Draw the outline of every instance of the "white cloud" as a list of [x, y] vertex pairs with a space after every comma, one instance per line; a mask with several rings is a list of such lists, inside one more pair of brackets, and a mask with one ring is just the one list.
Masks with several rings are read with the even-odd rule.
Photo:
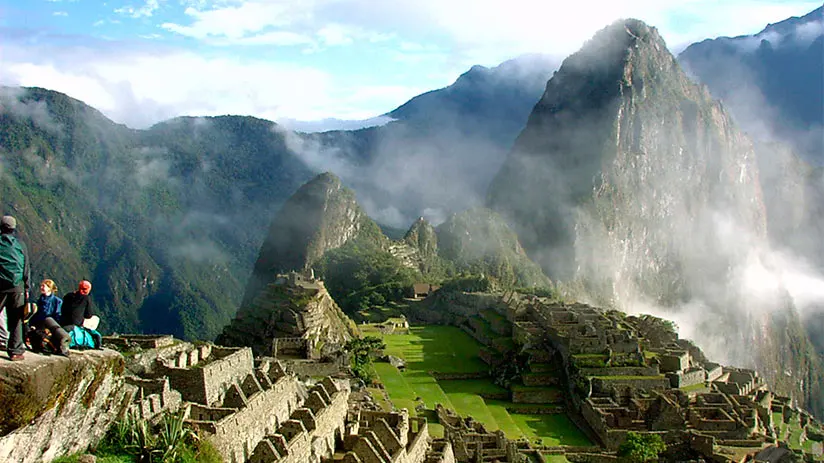
[[303, 0], [299, 2], [259, 0], [242, 2], [209, 10], [202, 10], [195, 7], [187, 7], [184, 13], [193, 19], [192, 25], [186, 26], [168, 22], [161, 24], [164, 29], [183, 35], [201, 39], [211, 37], [221, 38], [238, 39], [262, 32], [268, 28], [290, 26], [310, 18], [315, 4], [313, 0]]
[[159, 0], [145, 0], [145, 3], [141, 7], [127, 6], [116, 9], [115, 13], [126, 15], [134, 18], [149, 17], [153, 16], [154, 12], [160, 8]]
[[809, 1], [769, 1], [731, 0], [723, 3], [712, 0], [629, 0], [622, 2], [582, 1], [566, 4], [562, 10], [553, 2], [536, 3], [532, 0], [395, 0], [391, 2], [376, 2], [372, 0], [224, 0], [220, 1], [184, 0], [187, 5], [186, 14], [192, 20], [190, 24], [165, 23], [161, 26], [176, 33], [200, 39], [219, 38], [234, 40], [247, 39], [236, 43], [256, 44], [248, 38], [274, 30], [315, 37], [323, 45], [348, 45], [359, 39], [375, 42], [396, 38], [410, 45], [415, 41], [422, 47], [449, 47], [460, 62], [490, 65], [521, 54], [539, 52], [563, 57], [575, 51], [598, 30], [619, 18], [636, 17], [658, 28], [672, 49], [678, 50], [690, 42], [720, 35], [755, 34], [769, 23], [810, 11], [821, 4]]
[[[0, 80], [57, 89], [88, 102], [119, 122], [141, 127], [175, 115], [249, 114], [276, 120], [363, 120], [385, 112], [423, 91], [446, 85], [472, 64], [494, 65], [525, 52], [541, 52], [561, 57], [573, 52], [598, 29], [621, 17], [638, 17], [659, 28], [670, 46], [719, 35], [755, 34], [768, 23], [808, 12], [819, 5], [812, 2], [768, 2], [696, 0], [667, 1], [641, 0], [608, 3], [585, 1], [568, 4], [563, 11], [549, 3], [542, 5], [529, 0], [395, 0], [389, 3], [366, 0], [133, 0], [136, 6], [124, 9], [121, 13], [142, 18], [152, 16], [163, 30], [204, 41], [209, 53], [164, 49], [162, 38], [148, 30], [141, 37], [153, 39], [153, 50], [98, 54], [95, 44], [83, 50], [59, 43], [49, 46], [43, 42], [5, 42]], [[238, 45], [277, 46], [302, 46], [305, 53], [300, 66], [281, 58], [271, 61], [272, 54], [246, 55]], [[337, 47], [355, 44], [382, 52], [368, 55], [371, 64], [356, 63], [339, 72], [342, 56], [334, 54]], [[174, 7], [185, 6], [185, 17], [180, 21], [157, 20], [158, 14]]]
[[282, 46], [305, 45], [310, 45], [314, 44], [314, 40], [309, 36], [292, 32], [284, 31], [272, 31], [264, 33], [246, 37], [228, 40], [218, 40], [210, 42], [216, 45], [265, 45]]
[[91, 53], [83, 49], [64, 49], [57, 55], [52, 49], [8, 46], [4, 51], [4, 64], [0, 79], [3, 84], [44, 87], [66, 93], [100, 110], [113, 120], [135, 127], [146, 127], [159, 121], [180, 115], [219, 115], [232, 114], [251, 115], [272, 120], [288, 119], [306, 121], [334, 118], [345, 120], [361, 120], [376, 116], [374, 108], [392, 108], [421, 92], [423, 88], [346, 83], [317, 68], [263, 59], [248, 59], [237, 56], [204, 57], [193, 52], [178, 50], [162, 51], [120, 50], [116, 53]]
[[68, 17], [69, 13], [64, 11], [56, 11], [51, 14], [54, 16]]

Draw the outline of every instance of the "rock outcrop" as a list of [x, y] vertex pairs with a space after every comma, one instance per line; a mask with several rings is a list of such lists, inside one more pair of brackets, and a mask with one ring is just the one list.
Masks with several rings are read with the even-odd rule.
[[292, 272], [278, 278], [266, 287], [250, 305], [242, 308], [234, 319], [217, 339], [218, 344], [230, 346], [250, 346], [255, 354], [263, 356], [286, 353], [306, 358], [318, 358], [325, 354], [339, 351], [348, 340], [357, 335], [357, 327], [336, 304], [320, 280]]
[[0, 362], [0, 408], [3, 412], [0, 416], [0, 461], [7, 462], [32, 463], [47, 461], [62, 455], [83, 451], [101, 439], [110, 425], [129, 404], [135, 389], [124, 382], [124, 359], [119, 353], [105, 349], [100, 351], [73, 352], [70, 358], [54, 356], [48, 357], [27, 353], [25, 362]]
[[[822, 393], [788, 384], [774, 365], [795, 365], [794, 357], [769, 347], [776, 334], [772, 311], [782, 318], [794, 308], [786, 305], [783, 293], [752, 281], [754, 268], [769, 273], [770, 259], [765, 212], [754, 145], [736, 127], [726, 110], [702, 87], [693, 84], [679, 66], [656, 30], [637, 20], [623, 20], [600, 31], [580, 51], [567, 58], [551, 80], [489, 192], [488, 204], [510, 221], [528, 252], [553, 278], [583, 281], [583, 292], [590, 300], [632, 311], [663, 307], [684, 328], [693, 328], [693, 335], [702, 347], [720, 360], [760, 368], [781, 393], [809, 400]], [[803, 330], [790, 329], [805, 343]], [[811, 372], [789, 371], [790, 376]]]
[[250, 306], [267, 284], [272, 283], [278, 274], [309, 269], [326, 251], [339, 247], [364, 232], [380, 235], [380, 230], [368, 217], [357, 202], [354, 193], [343, 185], [338, 177], [331, 173], [324, 173], [300, 187], [286, 202], [273, 220], [267, 237], [262, 246], [244, 295], [241, 311]]

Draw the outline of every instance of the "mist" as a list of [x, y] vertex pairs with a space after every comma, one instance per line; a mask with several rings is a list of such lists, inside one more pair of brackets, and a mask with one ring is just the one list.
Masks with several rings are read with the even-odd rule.
[[381, 126], [351, 131], [335, 131], [313, 134], [296, 133], [277, 125], [276, 132], [285, 137], [288, 148], [316, 172], [331, 170], [356, 192], [359, 201], [373, 219], [382, 224], [397, 228], [407, 228], [421, 215], [437, 226], [452, 213], [483, 205], [489, 184], [501, 166], [518, 133], [522, 129], [531, 110], [540, 97], [557, 61], [542, 55], [525, 55], [492, 68], [477, 66], [462, 75], [449, 87], [419, 95], [387, 115], [396, 119]]
[[[813, 254], [801, 254], [780, 241], [789, 229], [800, 242], [817, 232], [802, 219], [809, 209], [797, 203], [816, 198], [805, 190], [801, 169], [787, 169], [788, 161], [765, 163], [763, 156], [783, 156], [788, 149], [755, 141], [744, 135], [724, 104], [712, 99], [708, 91], [694, 84], [667, 51], [655, 30], [632, 20], [603, 29], [576, 54], [566, 59], [551, 81], [492, 186], [489, 205], [512, 223], [530, 254], [571, 298], [634, 314], [648, 313], [676, 321], [681, 335], [696, 342], [714, 362], [757, 369], [778, 392], [803, 401], [820, 395], [820, 356], [815, 355], [803, 322], [821, 314], [823, 278]], [[818, 374], [818, 385], [791, 380]], [[766, 192], [761, 179], [769, 180], [778, 193]]]

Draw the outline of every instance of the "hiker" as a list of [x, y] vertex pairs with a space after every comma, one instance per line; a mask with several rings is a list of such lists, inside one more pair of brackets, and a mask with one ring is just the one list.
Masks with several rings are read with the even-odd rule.
[[99, 319], [93, 312], [89, 295], [92, 286], [90, 282], [83, 279], [78, 285], [78, 290], [64, 295], [63, 301], [61, 326], [70, 336], [70, 348], [101, 348], [102, 336], [96, 330]]
[[40, 285], [41, 296], [36, 300], [37, 311], [30, 317], [28, 322], [31, 329], [29, 337], [33, 352], [41, 352], [45, 340], [53, 352], [68, 356], [69, 350], [70, 336], [60, 325], [58, 321], [62, 318], [62, 308], [63, 300], [56, 295], [57, 287], [52, 279], [44, 279]]
[[63, 298], [61, 326], [69, 333], [77, 326], [82, 327], [85, 319], [91, 318], [94, 314], [92, 310], [89, 294], [92, 286], [88, 280], [83, 280], [79, 282], [77, 290], [66, 294]]
[[7, 215], [0, 218], [0, 312], [5, 312], [6, 330], [0, 336], [5, 335], [6, 347], [10, 360], [17, 361], [24, 359], [25, 346], [23, 336], [23, 323], [25, 306], [28, 298], [30, 269], [26, 246], [16, 238], [15, 233], [18, 224], [14, 217]]

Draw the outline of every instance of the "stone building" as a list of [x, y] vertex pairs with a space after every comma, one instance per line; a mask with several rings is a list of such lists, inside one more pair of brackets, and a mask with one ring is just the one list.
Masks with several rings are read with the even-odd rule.
[[[292, 463], [318, 463], [323, 459], [331, 458], [335, 451], [338, 442], [342, 442], [346, 418], [349, 393], [348, 383], [342, 382], [337, 383], [330, 378], [326, 378], [309, 390], [307, 399], [283, 418], [274, 420], [276, 426], [267, 428], [255, 447], [253, 453], [244, 455], [251, 463], [269, 463], [273, 462]], [[242, 459], [228, 461], [247, 461]]]
[[358, 411], [352, 418], [348, 436], [344, 442], [345, 454], [343, 458], [344, 463], [423, 463], [429, 452], [430, 456], [437, 455], [430, 452], [430, 438], [426, 421], [422, 418], [410, 418], [407, 409], [397, 412]]

